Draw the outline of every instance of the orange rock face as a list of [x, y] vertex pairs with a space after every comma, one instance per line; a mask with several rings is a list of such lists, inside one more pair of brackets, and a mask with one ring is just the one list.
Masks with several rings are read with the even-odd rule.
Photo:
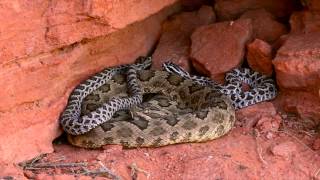
[[[59, 127], [58, 118], [65, 105], [70, 92], [80, 81], [85, 79], [89, 76], [107, 67], [121, 64], [132, 63], [139, 56], [147, 53], [157, 40], [160, 35], [161, 23], [168, 15], [175, 11], [174, 7], [163, 10], [161, 13], [150, 17], [146, 20], [131, 25], [126, 28], [117, 31], [107, 36], [85, 41], [63, 48], [50, 52], [23, 59], [18, 59], [12, 60], [6, 50], [15, 51], [19, 54], [24, 52], [20, 49], [20, 43], [24, 43], [32, 41], [33, 37], [29, 36], [30, 40], [22, 41], [15, 36], [12, 37], [13, 44], [9, 44], [5, 50], [1, 52], [0, 75], [1, 96], [0, 107], [0, 127], [7, 127], [0, 132], [0, 164], [13, 161], [15, 162], [32, 157], [38, 154], [53, 151], [51, 141], [61, 133]], [[18, 8], [22, 11], [24, 6], [32, 8], [26, 5], [43, 5], [30, 3], [12, 6]], [[29, 33], [20, 33], [19, 35], [27, 36]], [[35, 35], [45, 38], [43, 33]], [[10, 46], [15, 44], [17, 45], [17, 50]], [[96, 31], [87, 30], [88, 34]], [[32, 47], [27, 44], [23, 48]], [[62, 7], [68, 9], [64, 3]], [[7, 44], [2, 40], [3, 45]], [[69, 34], [70, 38], [74, 35]]]
[[319, 123], [320, 117], [320, 96], [317, 94], [315, 95], [309, 92], [301, 91], [291, 91], [287, 90], [285, 91], [280, 93], [277, 98], [277, 102], [281, 108], [282, 108], [287, 112], [293, 113], [298, 115], [303, 118], [309, 119], [315, 122], [315, 123]]
[[282, 120], [280, 116], [279, 115], [275, 115], [275, 116], [264, 117], [262, 118], [258, 121], [256, 126], [259, 131], [263, 133], [272, 132], [270, 133], [278, 131]]
[[253, 38], [255, 38], [263, 40], [267, 42], [271, 43], [275, 41], [282, 35], [286, 34], [288, 32], [287, 31], [286, 27], [282, 24], [275, 20], [275, 18], [272, 14], [267, 11], [263, 9], [259, 9], [255, 10], [252, 10], [248, 11], [243, 14], [242, 14], [240, 18], [247, 18], [252, 19], [253, 33]]
[[300, 12], [295, 12], [291, 15], [290, 19], [291, 33], [304, 33], [319, 32], [320, 30], [320, 12], [318, 11], [298, 11]]
[[295, 0], [242, 0], [216, 0], [215, 3], [215, 11], [219, 20], [233, 20], [237, 18], [243, 13], [249, 10], [258, 9], [263, 8], [267, 10], [277, 17], [285, 17], [290, 15], [294, 10], [298, 8], [299, 1]]
[[311, 10], [316, 11], [320, 11], [320, 2], [317, 0], [309, 0], [304, 2], [307, 3], [305, 5]]
[[278, 111], [276, 106], [271, 102], [263, 102], [255, 105], [244, 108], [237, 111], [236, 112], [237, 121], [236, 122], [236, 127], [242, 127], [244, 132], [245, 131], [252, 131], [252, 128], [256, 128], [254, 130], [257, 134], [255, 135], [262, 135], [266, 138], [271, 140], [275, 138], [278, 130], [279, 130], [280, 125], [283, 121], [283, 120]]
[[251, 68], [256, 71], [267, 75], [271, 75], [273, 71], [272, 62], [272, 47], [267, 43], [259, 39], [255, 39], [252, 43], [248, 44], [247, 49], [247, 61], [250, 67]]
[[318, 91], [320, 87], [320, 63], [319, 59], [320, 53], [320, 32], [313, 32], [315, 33], [290, 35], [284, 45], [278, 50], [277, 55], [273, 63], [275, 67], [277, 82], [280, 88], [287, 89]]
[[209, 74], [211, 77], [220, 76], [226, 72], [238, 66], [242, 63], [244, 55], [246, 43], [251, 39], [252, 35], [252, 29], [251, 20], [247, 19], [241, 19], [234, 21], [217, 23], [201, 27], [195, 30], [191, 37], [192, 42], [191, 51], [190, 55], [192, 59], [194, 65], [197, 70], [205, 74]]
[[113, 0], [109, 1], [97, 0], [82, 0], [70, 1], [66, 0], [40, 1], [12, 0], [14, 1], [5, 1], [1, 2], [0, 13], [1, 13], [0, 22], [0, 30], [1, 34], [0, 47], [2, 51], [0, 54], [0, 64], [4, 62], [11, 61], [18, 58], [23, 58], [29, 56], [34, 56], [38, 54], [51, 51], [80, 41], [84, 39], [88, 39], [104, 35], [122, 28], [131, 23], [138, 21], [155, 13], [167, 6], [173, 4], [177, 0], [151, 1], [145, 0], [137, 2], [133, 0], [117, 1]]
[[202, 25], [206, 25], [215, 21], [215, 15], [211, 7], [207, 6], [204, 6], [197, 11], [191, 12], [185, 12], [172, 17], [164, 23], [162, 30], [162, 34], [153, 56], [154, 64], [153, 62], [152, 68], [157, 69], [162, 69], [161, 66], [165, 61], [171, 61], [179, 65], [189, 72], [190, 68], [190, 64], [188, 60], [191, 42], [190, 37], [194, 29]]
[[318, 11], [314, 11], [318, 4], [314, 1], [307, 1], [310, 10], [307, 10], [293, 13], [290, 19], [291, 31], [278, 51], [275, 59], [273, 62], [275, 68], [277, 81], [279, 86], [282, 90], [282, 92], [278, 99], [282, 107], [288, 112], [292, 112], [298, 114], [302, 117], [314, 121], [315, 123], [319, 122], [320, 116], [320, 98], [319, 94], [320, 84], [320, 63], [319, 59], [320, 53], [320, 20], [320, 15]]
[[189, 11], [191, 10], [195, 10], [200, 8], [204, 3], [205, 5], [206, 0], [181, 0], [182, 4], [184, 8], [185, 9]]
[[262, 119], [267, 118], [276, 119], [278, 115], [275, 107], [272, 103], [268, 102], [264, 102], [256, 105], [247, 107], [239, 110], [236, 113], [237, 118], [238, 122], [236, 123], [241, 123], [241, 126], [245, 125], [244, 127], [248, 129], [252, 128], [253, 127]]
[[[266, 179], [318, 179], [320, 163], [320, 140], [316, 131], [320, 118], [320, 47], [319, 0], [304, 1], [304, 11], [294, 12], [290, 18], [290, 33], [285, 35], [286, 29], [283, 25], [291, 13], [299, 7], [300, 0], [216, 0], [214, 8], [219, 20], [229, 20], [216, 23], [211, 1], [201, 0], [183, 0], [178, 3], [174, 0], [155, 1], [113, 0], [53, 0], [49, 1], [8, 0], [0, 2], [0, 143], [0, 179], [105, 179], [106, 173], [97, 175], [96, 170], [107, 168], [115, 175], [124, 179]], [[132, 63], [137, 57], [151, 52], [155, 47], [153, 68], [159, 68], [163, 61], [171, 60], [187, 69], [189, 68], [188, 58], [199, 72], [220, 80], [224, 77], [224, 73], [241, 65], [246, 56], [249, 67], [257, 71], [276, 77], [280, 93], [274, 101], [263, 102], [237, 111], [235, 127], [226, 135], [218, 139], [202, 143], [191, 143], [155, 148], [124, 149], [120, 146], [107, 145], [97, 150], [89, 150], [73, 147], [66, 143], [62, 135], [53, 146], [51, 141], [61, 134], [58, 121], [59, 115], [64, 108], [71, 90], [83, 80], [107, 67], [121, 64]], [[86, 167], [69, 167], [39, 168], [24, 170], [16, 163], [49, 152], [53, 152], [34, 161], [33, 165], [40, 163], [86, 163]], [[203, 3], [208, 5], [198, 9]], [[273, 50], [276, 56], [273, 61]], [[275, 73], [271, 72], [274, 65]], [[165, 20], [169, 16], [178, 13]]]
[[274, 146], [271, 148], [271, 152], [276, 156], [279, 156], [284, 158], [288, 160], [289, 160], [293, 157], [292, 156], [296, 154], [296, 144], [290, 141], [286, 142], [283, 142], [279, 144]]

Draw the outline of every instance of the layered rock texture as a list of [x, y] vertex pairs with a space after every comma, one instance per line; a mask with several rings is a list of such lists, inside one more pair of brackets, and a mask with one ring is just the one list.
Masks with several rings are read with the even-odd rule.
[[[8, 0], [0, 2], [0, 95], [0, 178], [31, 179], [90, 179], [94, 177], [116, 179], [295, 179], [318, 179], [320, 166], [320, 139], [318, 133], [320, 118], [320, 5], [318, 0], [299, 1], [295, 0], [219, 0], [211, 1], [199, 0], [195, 1], [185, 0], [141, 1], [125, 0], [121, 1], [91, 0], [55, 0], [49, 1]], [[61, 136], [53, 146], [52, 141], [63, 133], [57, 121], [67, 102], [68, 97], [73, 88], [83, 80], [107, 67], [135, 62], [136, 57], [149, 54], [154, 58], [152, 69], [160, 69], [163, 62], [170, 60], [180, 65], [190, 72], [205, 75], [222, 83], [226, 72], [238, 67], [248, 67], [275, 79], [280, 92], [275, 100], [261, 103], [236, 111], [237, 120], [234, 129], [224, 137], [205, 143], [175, 145], [159, 148], [147, 148], [126, 150], [118, 146], [106, 146], [102, 149], [90, 151], [70, 146]], [[36, 157], [33, 161], [18, 163]], [[71, 167], [70, 163], [81, 163]], [[44, 156], [37, 156], [44, 153], [50, 153]], [[39, 169], [39, 164], [45, 167]]]
[[190, 70], [190, 66], [188, 61], [191, 42], [190, 37], [193, 31], [198, 27], [209, 24], [213, 23], [215, 20], [215, 15], [211, 6], [203, 6], [197, 11], [190, 12], [186, 12], [170, 17], [170, 19], [163, 24], [162, 34], [153, 56], [154, 61], [153, 66], [154, 69], [161, 69], [161, 65], [166, 61], [171, 61], [179, 65], [189, 71]]
[[137, 3], [133, 1], [124, 1], [120, 3], [116, 1], [58, 1], [2, 1], [0, 8], [1, 13], [0, 22], [0, 34], [1, 38], [0, 45], [0, 73], [1, 98], [0, 107], [0, 126], [2, 130], [0, 134], [0, 163], [16, 162], [33, 157], [38, 154], [53, 151], [51, 143], [54, 138], [61, 134], [59, 127], [58, 118], [65, 105], [70, 92], [76, 85], [89, 76], [107, 67], [127, 63], [132, 63], [138, 56], [147, 54], [154, 45], [160, 35], [161, 23], [166, 17], [179, 9], [178, 5], [170, 6], [176, 1], [141, 1]]
[[219, 76], [228, 71], [239, 66], [242, 62], [245, 51], [245, 44], [249, 41], [252, 36], [252, 25], [250, 19], [240, 19], [240, 20], [229, 22], [222, 22], [200, 27], [193, 33], [191, 37], [192, 43], [190, 55], [193, 60], [193, 63], [196, 69], [204, 74], [207, 74], [207, 71], [212, 78]]

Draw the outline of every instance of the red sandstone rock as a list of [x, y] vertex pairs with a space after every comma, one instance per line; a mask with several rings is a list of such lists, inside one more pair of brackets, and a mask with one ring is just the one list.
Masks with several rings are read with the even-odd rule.
[[313, 94], [309, 92], [297, 91], [284, 91], [279, 94], [276, 100], [277, 104], [287, 112], [298, 114], [299, 116], [303, 118], [307, 118], [312, 120], [316, 123], [319, 123], [320, 117], [320, 96], [316, 95]]
[[[264, 119], [268, 119], [275, 120], [278, 122], [278, 118], [279, 118], [276, 110], [273, 104], [269, 102], [264, 102], [251, 106], [249, 106], [245, 108], [241, 109], [236, 112], [237, 122], [237, 126], [245, 127], [246, 128], [250, 128], [254, 127], [257, 123], [257, 122], [261, 120], [261, 123]], [[281, 122], [281, 117], [280, 120]]]
[[295, 0], [216, 0], [215, 3], [215, 11], [217, 14], [219, 20], [232, 20], [238, 18], [240, 15], [248, 10], [258, 9], [263, 8], [267, 10], [277, 17], [284, 17], [288, 16], [295, 10], [296, 10], [299, 3], [299, 1]]
[[215, 15], [211, 7], [207, 6], [202, 6], [198, 11], [194, 12], [184, 12], [169, 18], [164, 24], [162, 30], [162, 34], [156, 49], [153, 55], [153, 62], [152, 69], [162, 69], [161, 65], [166, 61], [171, 61], [179, 65], [189, 72], [190, 68], [188, 58], [191, 44], [190, 37], [195, 28], [200, 27], [198, 26], [209, 24], [215, 22]]
[[275, 20], [275, 17], [270, 13], [264, 9], [257, 9], [255, 10], [250, 10], [242, 14], [240, 18], [247, 18], [252, 19], [253, 33], [253, 37], [271, 43], [275, 41], [282, 35], [286, 34], [287, 32], [287, 28], [282, 24]]
[[10, 177], [14, 179], [24, 179], [24, 173], [22, 169], [17, 165], [9, 163], [0, 163], [0, 178], [1, 180], [3, 179], [5, 180], [5, 177], [9, 177], [6, 179], [10, 179]]
[[273, 71], [272, 64], [272, 47], [267, 43], [259, 39], [255, 39], [253, 42], [247, 45], [247, 60], [250, 67], [251, 68], [254, 70], [267, 75], [271, 75]]
[[24, 176], [29, 179], [35, 179], [36, 175], [31, 171], [29, 170], [25, 170], [24, 172]]
[[217, 75], [222, 75], [226, 72], [238, 66], [242, 63], [246, 44], [252, 37], [252, 27], [250, 19], [240, 19], [236, 21], [222, 22], [209, 25], [203, 26], [195, 30], [191, 37], [192, 43], [190, 56], [191, 56], [194, 67], [199, 71], [205, 74], [209, 73], [213, 79]]
[[[123, 149], [119, 146], [111, 145], [98, 150], [87, 150], [66, 145], [55, 145], [55, 152], [40, 161], [49, 162], [53, 162], [64, 156], [63, 162], [88, 162], [88, 167], [92, 170], [97, 169], [101, 167], [98, 161], [108, 168], [123, 179], [132, 179], [131, 169], [133, 162], [139, 170], [136, 173], [138, 179], [205, 179], [208, 177], [228, 179], [252, 179], [259, 179], [266, 177], [277, 179], [309, 179], [314, 176], [314, 170], [320, 166], [320, 160], [314, 151], [310, 151], [301, 145], [301, 141], [292, 141], [293, 137], [284, 133], [280, 135], [276, 134], [273, 138], [267, 139], [262, 136], [256, 137], [244, 130], [244, 128], [233, 128], [231, 132], [221, 138], [204, 143], [193, 143], [176, 145], [172, 145], [160, 148]], [[245, 118], [248, 122], [252, 122], [251, 118], [264, 117], [272, 115], [276, 115], [276, 110], [271, 103], [265, 102], [242, 109], [237, 114], [237, 121]], [[77, 172], [72, 168], [64, 168], [59, 171], [54, 171], [54, 175], [45, 175], [53, 172], [45, 169], [34, 171], [43, 178], [56, 178], [64, 177], [72, 179], [72, 175], [62, 175]], [[87, 179], [87, 176], [77, 176], [78, 179]], [[296, 171], [297, 165], [303, 167], [300, 171]], [[291, 161], [283, 161], [282, 158], [288, 159]], [[241, 111], [241, 118], [239, 115]]]
[[112, 0], [108, 1], [100, 0], [82, 0], [70, 1], [66, 0], [40, 1], [18, 0], [1, 1], [0, 12], [0, 47], [1, 51], [0, 56], [0, 64], [14, 61], [18, 59], [39, 54], [45, 52], [49, 52], [55, 49], [78, 42], [84, 39], [90, 39], [110, 33], [125, 27], [125, 26], [134, 22], [139, 21], [159, 11], [163, 8], [176, 2], [176, 0], [151, 1], [145, 0], [141, 1], [127, 0], [120, 1]]
[[316, 0], [306, 0], [308, 1], [303, 1], [308, 8], [309, 9], [315, 11], [320, 11], [320, 1]]
[[320, 88], [320, 63], [319, 59], [320, 53], [320, 32], [315, 32], [307, 34], [300, 34], [290, 35], [283, 46], [278, 50], [275, 60], [273, 62], [275, 68], [277, 80], [278, 85], [283, 89], [288, 89], [316, 91]]
[[290, 141], [286, 141], [288, 142], [284, 142], [274, 146], [271, 149], [271, 151], [274, 155], [283, 157], [284, 158], [288, 160], [293, 157], [290, 157], [295, 154], [297, 150], [296, 144]]
[[130, 23], [138, 21], [150, 16], [165, 7], [171, 5], [177, 1], [175, 0], [149, 1], [140, 1], [132, 0], [120, 1], [114, 0], [110, 1], [100, 0], [90, 0], [83, 3], [85, 7], [83, 8], [88, 15], [88, 16], [97, 18], [101, 22], [106, 23], [113, 28], [118, 29], [123, 28]]
[[[233, 179], [262, 179], [266, 177], [274, 179], [309, 179], [313, 177], [315, 171], [320, 165], [320, 158], [312, 151], [308, 150], [297, 141], [293, 141], [291, 136], [284, 134], [269, 140], [262, 137], [256, 138], [250, 133], [244, 133], [243, 128], [234, 128], [231, 132], [221, 138], [204, 143], [193, 143], [176, 145], [172, 145], [160, 148], [150, 148], [128, 149], [114, 148], [110, 151], [104, 150], [86, 150], [66, 145], [55, 145], [55, 152], [48, 155], [47, 162], [53, 161], [61, 156], [65, 157], [65, 162], [87, 162], [90, 169], [97, 169], [102, 166], [97, 162], [96, 157], [103, 153], [107, 155], [99, 160], [101, 163], [123, 179], [132, 179], [131, 168], [134, 163], [139, 170], [136, 171], [137, 179], [206, 179], [210, 178]], [[291, 161], [284, 161], [277, 156], [283, 155], [291, 158]], [[71, 168], [64, 168], [61, 173], [74, 173]], [[42, 174], [49, 173], [52, 171], [43, 169], [35, 172]], [[274, 148], [276, 155], [271, 154], [269, 148], [275, 145], [280, 145]], [[64, 177], [73, 178], [68, 175], [54, 174], [54, 177]], [[295, 167], [302, 167], [298, 172]], [[267, 168], [263, 165], [265, 161]], [[295, 147], [295, 151], [291, 150]]]
[[133, 1], [135, 0], [117, 1], [92, 0], [86, 1], [81, 0], [75, 1], [67, 1], [63, 0], [58, 3], [51, 3], [49, 9], [51, 10], [47, 13], [48, 17], [49, 27], [46, 33], [46, 37], [50, 44], [68, 45], [72, 43], [77, 42], [85, 38], [90, 39], [94, 37], [101, 36], [122, 28], [129, 24], [143, 19], [157, 12], [166, 6], [173, 4], [176, 0], [155, 1], [151, 3], [146, 1]]
[[205, 5], [205, 1], [207, 0], [181, 0], [181, 1], [183, 8], [183, 9], [190, 10], [194, 10], [200, 8], [204, 3]]
[[314, 150], [319, 150], [320, 148], [320, 138], [317, 138], [313, 143], [312, 147], [313, 147]]
[[289, 36], [287, 33], [286, 35], [282, 35], [279, 39], [272, 44], [272, 48], [275, 53], [285, 42], [288, 38]]
[[271, 116], [267, 117], [267, 116], [260, 118], [258, 122], [257, 123], [256, 127], [258, 128], [259, 132], [264, 133], [270, 132], [274, 132], [278, 130], [280, 126], [282, 119], [280, 115], [273, 115], [275, 116]]
[[[88, 176], [82, 176], [79, 178], [78, 178], [73, 175], [68, 175], [64, 174], [58, 175], [51, 175], [43, 173], [41, 173], [36, 176], [35, 180], [91, 180], [92, 178]], [[99, 180], [96, 178], [95, 178], [95, 179]]]
[[[53, 177], [49, 175], [44, 173], [39, 173], [41, 174], [37, 174], [36, 180], [40, 180], [45, 179], [53, 180]], [[72, 179], [72, 177], [68, 177], [70, 178], [69, 179], [73, 180]]]
[[293, 13], [290, 18], [291, 33], [304, 33], [319, 32], [320, 30], [320, 12], [318, 11], [299, 11]]
[[0, 107], [0, 127], [7, 127], [0, 131], [0, 163], [17, 162], [34, 157], [38, 154], [46, 152], [52, 152], [52, 140], [58, 136], [61, 132], [59, 128], [58, 119], [60, 113], [66, 104], [70, 91], [81, 81], [85, 79], [89, 76], [107, 67], [127, 63], [132, 63], [136, 57], [146, 54], [158, 39], [161, 28], [161, 23], [172, 10], [170, 8], [145, 20], [127, 27], [122, 30], [117, 31], [108, 36], [98, 38], [49, 53], [25, 59], [21, 59], [0, 65], [1, 78], [0, 79], [0, 94], [6, 96], [1, 96]]

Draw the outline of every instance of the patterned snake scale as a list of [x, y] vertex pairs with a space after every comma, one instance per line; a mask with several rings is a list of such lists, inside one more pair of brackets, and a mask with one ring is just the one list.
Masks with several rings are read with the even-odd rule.
[[[69, 98], [68, 104], [60, 119], [62, 127], [68, 134], [68, 139], [70, 143], [76, 146], [88, 148], [97, 148], [107, 144], [120, 144], [127, 148], [138, 147], [155, 147], [178, 143], [193, 142], [201, 142], [215, 139], [229, 132], [235, 121], [235, 110], [263, 101], [273, 99], [276, 95], [275, 84], [272, 79], [246, 69], [236, 69], [226, 74], [226, 85], [220, 85], [205, 77], [192, 76], [176, 65], [168, 62], [163, 65], [166, 71], [142, 70], [151, 65], [151, 59], [147, 58], [140, 63], [109, 68], [93, 76], [76, 87]], [[242, 82], [248, 83], [252, 88], [248, 91], [242, 92], [241, 87]]]

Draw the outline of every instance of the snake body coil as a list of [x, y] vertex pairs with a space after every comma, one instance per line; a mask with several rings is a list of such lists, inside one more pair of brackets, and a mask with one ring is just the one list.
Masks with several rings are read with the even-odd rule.
[[[235, 119], [235, 110], [263, 101], [273, 99], [276, 95], [276, 88], [273, 80], [248, 69], [236, 69], [226, 74], [227, 85], [220, 85], [205, 77], [192, 76], [177, 65], [170, 63], [163, 64], [165, 71], [141, 70], [150, 65], [152, 59], [147, 59], [143, 62], [135, 64], [109, 68], [99, 73], [77, 86], [71, 95], [67, 106], [61, 117], [60, 121], [63, 128], [68, 134], [68, 140], [74, 145], [89, 148], [96, 148], [106, 144], [121, 144], [126, 147], [154, 147], [185, 142], [200, 142], [217, 138], [227, 133], [233, 126]], [[248, 83], [252, 88], [248, 91], [242, 92], [241, 87], [242, 82]]]

